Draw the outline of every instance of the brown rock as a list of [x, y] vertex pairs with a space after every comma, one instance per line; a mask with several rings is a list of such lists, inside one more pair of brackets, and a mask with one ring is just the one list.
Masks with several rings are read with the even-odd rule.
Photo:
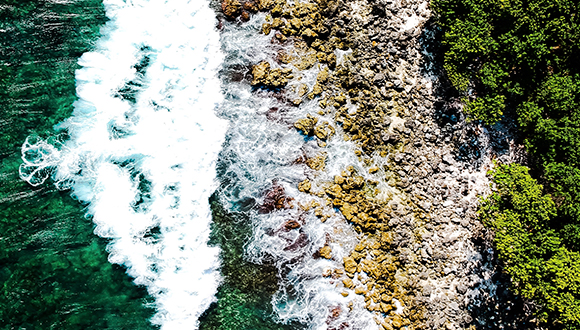
[[357, 206], [349, 203], [344, 203], [340, 209], [341, 213], [344, 215], [347, 220], [351, 221], [353, 218], [357, 213], [358, 211]]
[[291, 55], [282, 50], [283, 51], [279, 51], [276, 58], [280, 63], [288, 64], [292, 62], [293, 58]]
[[314, 129], [314, 135], [315, 135], [321, 140], [325, 141], [331, 136], [335, 134], [335, 129], [326, 121], [321, 124], [316, 126]]
[[274, 6], [275, 2], [274, 0], [257, 0], [256, 3], [257, 6], [259, 10], [263, 10], [262, 11], [271, 9]]
[[240, 15], [242, 6], [240, 2], [237, 0], [223, 0], [221, 4], [221, 7], [223, 12], [226, 17], [230, 19], [234, 19], [238, 16]]
[[351, 256], [358, 262], [362, 259], [366, 257], [366, 254], [365, 253], [361, 253], [354, 251], [356, 252], [352, 252]]
[[393, 327], [396, 329], [400, 328], [403, 324], [401, 323], [403, 323], [400, 316], [399, 315], [395, 315], [393, 318], [392, 323]]
[[352, 288], [354, 285], [352, 279], [348, 278], [342, 280], [343, 283], [346, 288]]
[[307, 29], [303, 30], [301, 34], [302, 37], [306, 39], [312, 39], [317, 37], [319, 35], [308, 27]]
[[332, 257], [332, 251], [330, 247], [331, 246], [326, 245], [320, 249], [319, 252], [320, 256], [327, 259], [331, 259]]
[[255, 2], [251, 1], [250, 1], [243, 4], [243, 7], [246, 11], [254, 13], [258, 11], [258, 7]]
[[294, 220], [289, 220], [285, 222], [283, 226], [288, 230], [291, 230], [296, 229], [301, 227], [300, 223]]
[[298, 30], [302, 27], [302, 23], [301, 23], [300, 19], [295, 17], [295, 18], [290, 19], [289, 22], [294, 29]]
[[345, 268], [345, 271], [349, 273], [355, 273], [357, 268], [357, 264], [355, 261], [352, 257], [344, 257], [343, 260]]
[[301, 131], [306, 135], [311, 136], [314, 134], [314, 128], [318, 120], [318, 119], [309, 114], [308, 113], [307, 118], [297, 120], [294, 124], [295, 128], [296, 128]]
[[276, 29], [280, 29], [281, 27], [285, 26], [285, 21], [280, 18], [274, 18], [271, 24], [272, 28]]
[[333, 53], [326, 55], [326, 59], [325, 59], [331, 69], [333, 69], [336, 67], [337, 59], [336, 55]]
[[252, 70], [253, 80], [251, 84], [254, 85], [258, 85], [264, 82], [267, 77], [270, 71], [270, 65], [267, 61], [263, 61], [258, 64], [253, 66]]
[[249, 21], [250, 17], [250, 14], [246, 11], [242, 11], [241, 16], [241, 20], [245, 22]]
[[389, 304], [382, 302], [384, 303], [380, 303], [381, 311], [384, 313], [388, 313], [392, 308], [393, 307]]
[[286, 196], [284, 188], [275, 181], [274, 181], [271, 189], [266, 192], [263, 203], [260, 207], [260, 212], [262, 214], [271, 212], [277, 209], [287, 209], [293, 207], [291, 203], [293, 199]]
[[328, 195], [332, 197], [338, 198], [342, 198], [343, 197], [343, 193], [341, 188], [339, 185], [335, 184], [325, 190]]
[[266, 35], [270, 34], [272, 28], [271, 24], [267, 23], [263, 23], [262, 28], [262, 32]]
[[298, 187], [299, 191], [306, 192], [306, 193], [310, 192], [311, 188], [311, 183], [308, 178], [298, 184]]
[[275, 87], [273, 88], [284, 87], [288, 82], [288, 78], [287, 80], [288, 73], [287, 69], [272, 69], [274, 70], [270, 70], [269, 74], [263, 83], [265, 85], [269, 87]]
[[288, 79], [291, 75], [292, 70], [287, 68], [288, 69], [271, 69], [270, 63], [263, 61], [258, 64], [253, 66], [252, 70], [253, 80], [251, 84], [255, 86], [262, 85], [267, 87], [278, 88], [283, 87], [288, 84]]
[[366, 288], [364, 287], [360, 287], [360, 286], [355, 288], [355, 294], [364, 295], [366, 295], [368, 292]]
[[316, 58], [315, 53], [310, 53], [306, 55], [301, 57], [299, 57], [301, 58], [295, 62], [297, 63], [294, 63], [295, 67], [300, 70], [305, 70], [309, 69], [315, 65], [317, 61], [317, 56]]
[[298, 86], [297, 93], [299, 97], [303, 97], [308, 91], [308, 86], [305, 84], [301, 84]]
[[309, 93], [308, 96], [309, 99], [312, 99], [317, 96], [321, 94], [322, 94], [323, 91], [322, 86], [318, 83], [316, 83], [313, 87], [312, 92]]
[[311, 168], [319, 171], [324, 170], [325, 166], [326, 155], [324, 154], [320, 154], [319, 156], [313, 157], [306, 160], [306, 164]]

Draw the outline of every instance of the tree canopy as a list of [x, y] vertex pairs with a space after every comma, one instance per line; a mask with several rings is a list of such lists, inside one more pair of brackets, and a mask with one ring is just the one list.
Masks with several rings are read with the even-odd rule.
[[505, 116], [513, 116], [524, 138], [524, 143], [529, 153], [534, 175], [534, 179], [526, 167], [519, 165], [499, 165], [492, 174], [495, 185], [495, 192], [482, 203], [480, 214], [485, 223], [494, 229], [496, 247], [505, 271], [512, 276], [514, 291], [524, 297], [535, 300], [541, 305], [540, 316], [545, 321], [561, 325], [567, 329], [580, 329], [580, 161], [580, 2], [570, 0], [469, 0], [463, 1], [431, 0], [437, 22], [443, 33], [444, 69], [452, 85], [464, 98], [466, 112], [474, 118], [490, 125], [502, 120]]

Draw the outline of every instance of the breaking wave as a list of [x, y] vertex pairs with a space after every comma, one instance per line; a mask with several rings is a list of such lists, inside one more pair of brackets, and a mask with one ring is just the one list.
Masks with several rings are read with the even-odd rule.
[[33, 185], [39, 185], [50, 177], [60, 189], [72, 189], [73, 195], [87, 205], [87, 214], [96, 223], [95, 234], [111, 239], [108, 249], [110, 262], [125, 265], [136, 284], [145, 286], [154, 298], [157, 311], [151, 322], [165, 329], [198, 328], [198, 318], [214, 300], [221, 279], [219, 273], [219, 249], [207, 246], [211, 219], [208, 198], [217, 187], [215, 165], [225, 137], [228, 122], [214, 115], [215, 108], [223, 99], [217, 72], [223, 60], [215, 16], [206, 1], [171, 0], [104, 0], [109, 21], [102, 29], [94, 51], [86, 53], [79, 60], [81, 67], [76, 73], [78, 99], [72, 117], [55, 127], [66, 133], [44, 140], [38, 137], [28, 137], [22, 148], [21, 177]]

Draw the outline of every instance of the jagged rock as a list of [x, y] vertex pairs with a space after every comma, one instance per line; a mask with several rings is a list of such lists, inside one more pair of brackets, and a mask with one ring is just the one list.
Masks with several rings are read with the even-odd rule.
[[311, 91], [308, 95], [308, 98], [312, 100], [315, 97], [321, 95], [323, 91], [322, 86], [318, 83], [317, 83], [313, 86], [312, 93]]
[[307, 179], [298, 184], [298, 189], [303, 192], [307, 192], [306, 193], [310, 192], [311, 188], [311, 184], [309, 180]]
[[342, 279], [344, 280], [342, 281], [345, 287], [350, 289], [351, 288], [354, 286], [352, 279], [348, 278], [344, 278], [346, 279]]
[[268, 35], [269, 35], [272, 29], [272, 25], [268, 23], [263, 23], [262, 26], [262, 30], [263, 34]]
[[263, 10], [262, 11], [271, 9], [275, 4], [275, 0], [256, 0], [256, 4], [259, 10]]
[[297, 89], [297, 91], [298, 97], [302, 97], [308, 93], [308, 86], [305, 84], [300, 84]]
[[351, 257], [344, 257], [343, 259], [345, 270], [346, 272], [351, 273], [355, 273], [357, 269], [357, 264], [353, 258]]
[[244, 10], [254, 13], [258, 11], [259, 9], [256, 3], [252, 1], [247, 1], [249, 2], [245, 2], [243, 5]]
[[314, 157], [310, 158], [306, 160], [306, 165], [315, 170], [319, 171], [324, 170], [325, 166], [326, 156], [324, 153]]
[[289, 220], [285, 222], [283, 226], [284, 226], [285, 229], [290, 230], [297, 229], [301, 227], [300, 223], [294, 220]]
[[321, 124], [314, 127], [314, 135], [320, 139], [320, 140], [325, 141], [330, 137], [335, 134], [335, 129], [326, 121]]
[[263, 82], [267, 77], [269, 73], [270, 69], [270, 65], [268, 62], [264, 61], [252, 67], [252, 70], [253, 80], [251, 84], [253, 85], [257, 85]]
[[318, 35], [318, 34], [309, 28], [303, 30], [301, 34], [302, 37], [306, 39], [313, 39], [319, 36]]
[[294, 123], [294, 127], [303, 132], [303, 134], [310, 136], [314, 135], [314, 130], [315, 126], [318, 121], [318, 119], [309, 114], [308, 113], [307, 118], [300, 119], [298, 120]]
[[253, 80], [251, 84], [255, 86], [262, 86], [274, 88], [280, 88], [286, 86], [291, 75], [292, 70], [288, 68], [282, 69], [271, 69], [270, 63], [263, 61], [258, 64], [253, 66], [252, 70]]
[[274, 181], [271, 189], [266, 192], [263, 203], [259, 209], [260, 213], [268, 213], [273, 211], [277, 209], [286, 209], [294, 207], [292, 204], [293, 198], [287, 197], [284, 189], [281, 185]]
[[320, 256], [326, 259], [331, 259], [332, 257], [332, 250], [329, 245], [325, 245], [325, 246], [321, 248], [318, 252], [319, 252]]
[[234, 19], [241, 14], [242, 5], [241, 4], [238, 0], [223, 0], [221, 4], [222, 11], [226, 17], [230, 19]]
[[355, 288], [355, 294], [364, 295], [366, 295], [368, 292], [368, 290], [361, 286]]

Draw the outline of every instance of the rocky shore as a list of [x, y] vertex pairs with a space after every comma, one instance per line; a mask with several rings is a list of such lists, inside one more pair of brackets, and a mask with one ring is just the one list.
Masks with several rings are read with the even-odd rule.
[[[258, 10], [266, 13], [261, 33], [270, 36], [279, 49], [275, 59], [265, 59], [248, 70], [251, 85], [295, 107], [315, 100], [319, 109], [293, 122], [294, 128], [316, 143], [318, 156], [295, 160], [304, 165], [307, 179], [297, 184], [298, 191], [311, 197], [311, 204], [292, 203], [279, 185], [267, 195], [264, 212], [274, 212], [278, 209], [301, 207], [304, 212], [314, 212], [321, 221], [326, 221], [339, 211], [343, 220], [348, 222], [358, 234], [359, 242], [339, 260], [340, 268], [326, 270], [322, 275], [332, 280], [344, 297], [362, 296], [379, 329], [536, 329], [530, 314], [533, 306], [510, 295], [507, 289], [508, 283], [497, 266], [491, 243], [492, 234], [483, 227], [477, 216], [478, 199], [490, 192], [489, 180], [485, 173], [493, 167], [493, 161], [510, 162], [526, 158], [509, 122], [489, 128], [468, 120], [462, 112], [460, 103], [446, 82], [437, 53], [437, 28], [433, 25], [428, 1], [384, 0], [293, 2], [269, 0], [248, 1], [224, 0], [221, 4], [224, 19], [244, 24]], [[320, 174], [332, 161], [326, 149], [333, 139], [351, 140], [356, 161], [331, 180]], [[314, 258], [336, 259], [330, 244], [324, 244]], [[282, 225], [287, 231], [299, 230], [301, 221], [291, 220]], [[316, 75], [311, 77], [301, 74], [314, 67], [318, 67]], [[343, 323], [335, 329], [351, 328], [348, 323]]]

